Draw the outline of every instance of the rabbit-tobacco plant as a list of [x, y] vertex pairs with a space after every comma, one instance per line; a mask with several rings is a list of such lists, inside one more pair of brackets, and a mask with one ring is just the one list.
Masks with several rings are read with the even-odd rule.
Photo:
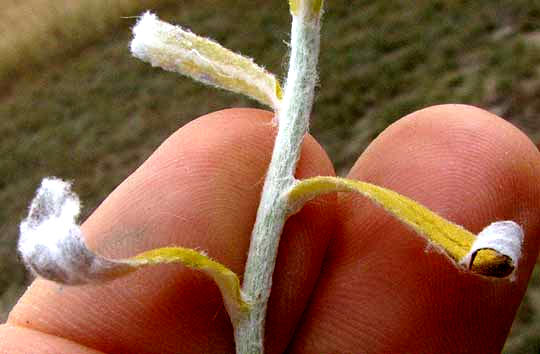
[[236, 349], [238, 353], [262, 353], [266, 312], [280, 237], [287, 217], [298, 211], [307, 201], [324, 193], [338, 192], [355, 192], [365, 196], [411, 227], [452, 259], [459, 268], [489, 277], [509, 277], [510, 281], [520, 258], [523, 236], [521, 227], [512, 221], [494, 222], [476, 236], [459, 226], [448, 221], [412, 200], [392, 191], [369, 183], [333, 177], [317, 177], [299, 181], [293, 178], [303, 138], [307, 132], [317, 77], [316, 69], [319, 49], [319, 31], [323, 0], [289, 0], [292, 18], [290, 65], [284, 91], [276, 78], [249, 59], [225, 49], [217, 43], [161, 21], [154, 14], [144, 13], [133, 30], [135, 36], [130, 47], [134, 56], [170, 71], [178, 72], [208, 84], [247, 95], [273, 108], [275, 112], [278, 131], [271, 161], [268, 170], [253, 231], [242, 286], [237, 275], [226, 267], [199, 251], [178, 247], [169, 247], [151, 250], [127, 259], [108, 260], [86, 248], [81, 230], [76, 221], [80, 208], [78, 197], [70, 190], [70, 184], [55, 178], [45, 178], [30, 206], [29, 215], [20, 225], [19, 251], [28, 268], [38, 275], [57, 282], [72, 285], [111, 280], [147, 265], [176, 262], [204, 272], [214, 279], [220, 290], [235, 332]]

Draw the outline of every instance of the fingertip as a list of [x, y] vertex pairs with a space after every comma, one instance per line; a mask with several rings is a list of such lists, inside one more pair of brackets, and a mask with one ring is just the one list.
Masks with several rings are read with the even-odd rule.
[[540, 231], [539, 188], [540, 157], [537, 149], [523, 133], [502, 119], [475, 107], [460, 105], [445, 105], [426, 108], [401, 119], [384, 131], [366, 150], [353, 167], [348, 177], [376, 184], [396, 191], [419, 202], [449, 220], [477, 233], [494, 220], [512, 220], [520, 224], [525, 230], [524, 252], [519, 263], [516, 282], [506, 279], [490, 279], [462, 271], [455, 263], [408, 228], [363, 197], [344, 193], [338, 196], [338, 213], [340, 222], [325, 259], [325, 264], [316, 289], [292, 347], [292, 352], [302, 352], [338, 350], [344, 352], [496, 352], [501, 350], [524, 292], [537, 254]]
[[[493, 221], [512, 220], [523, 227], [525, 238], [515, 280], [490, 281], [486, 284], [485, 279], [475, 276], [466, 281], [480, 293], [484, 289], [487, 298], [471, 299], [469, 311], [474, 311], [488, 321], [495, 317], [493, 333], [501, 333], [497, 340], [502, 344], [525, 290], [538, 254], [540, 230], [540, 211], [537, 204], [540, 199], [540, 155], [535, 146], [526, 135], [505, 120], [479, 108], [465, 105], [441, 105], [427, 108], [413, 113], [395, 123], [376, 139], [359, 159], [351, 171], [350, 177], [382, 185], [414, 199], [452, 221], [463, 226], [476, 234]], [[432, 269], [425, 269], [435, 277], [447, 277], [449, 272], [455, 272], [455, 267], [441, 267], [441, 262], [428, 262]], [[436, 301], [451, 303], [452, 298], [442, 299], [452, 292], [442, 293], [433, 292]], [[409, 266], [415, 269], [426, 266], [419, 259]], [[459, 277], [447, 283], [448, 287], [459, 286]], [[388, 248], [387, 253], [392, 258], [392, 250]], [[428, 257], [438, 258], [428, 253]], [[444, 263], [452, 263], [448, 258]]]
[[527, 278], [532, 268], [532, 259], [536, 259], [540, 240], [538, 232], [539, 212], [537, 201], [540, 195], [540, 154], [532, 141], [521, 131], [500, 117], [476, 107], [465, 105], [450, 104], [429, 107], [413, 113], [399, 120], [382, 133], [361, 156], [348, 176], [368, 181], [377, 181], [435, 209], [449, 219], [466, 226], [476, 234], [492, 221], [513, 220], [523, 227], [526, 235], [520, 273]]

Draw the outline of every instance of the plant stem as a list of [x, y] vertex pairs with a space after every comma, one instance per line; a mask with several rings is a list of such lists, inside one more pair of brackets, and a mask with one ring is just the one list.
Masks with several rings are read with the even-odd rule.
[[314, 14], [306, 5], [293, 18], [291, 34], [291, 55], [289, 69], [281, 108], [278, 112], [279, 126], [271, 161], [267, 174], [252, 235], [249, 253], [244, 276], [243, 293], [252, 304], [252, 311], [235, 326], [236, 352], [244, 354], [264, 353], [264, 329], [267, 305], [271, 290], [272, 280], [280, 238], [288, 214], [287, 200], [282, 197], [295, 181], [294, 174], [300, 155], [303, 138], [308, 131], [309, 121], [314, 95], [314, 88], [317, 81], [317, 67], [320, 37], [319, 33], [320, 13]]

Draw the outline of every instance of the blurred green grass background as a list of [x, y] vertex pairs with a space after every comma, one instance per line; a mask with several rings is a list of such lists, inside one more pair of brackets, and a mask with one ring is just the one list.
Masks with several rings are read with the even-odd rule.
[[[285, 72], [289, 21], [286, 1], [197, 0], [173, 1], [98, 0], [45, 2], [37, 0], [7, 1], [0, 17], [0, 155], [0, 284], [0, 321], [5, 320], [7, 313], [29, 281], [17, 259], [15, 248], [18, 222], [25, 216], [27, 205], [42, 177], [52, 175], [75, 180], [75, 188], [85, 203], [85, 217], [170, 134], [192, 119], [209, 112], [229, 107], [258, 106], [245, 98], [204, 87], [187, 79], [153, 68], [129, 56], [128, 45], [133, 18], [144, 8], [157, 9], [161, 18], [190, 28], [196, 33], [214, 38], [227, 47], [251, 57], [274, 73]], [[441, 103], [468, 103], [487, 109], [506, 118], [524, 131], [535, 141], [540, 141], [540, 13], [540, 0], [465, 1], [457, 0], [411, 2], [403, 0], [367, 1], [330, 0], [324, 17], [320, 79], [311, 131], [325, 147], [341, 174], [345, 173], [369, 142], [386, 127], [401, 116], [429, 105]], [[505, 348], [506, 353], [540, 353], [540, 273], [537, 269]]]

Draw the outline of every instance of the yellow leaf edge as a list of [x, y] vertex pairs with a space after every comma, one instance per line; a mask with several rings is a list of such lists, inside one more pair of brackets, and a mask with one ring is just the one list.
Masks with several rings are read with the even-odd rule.
[[[316, 177], [300, 181], [293, 186], [286, 195], [291, 213], [295, 213], [308, 201], [322, 194], [334, 192], [353, 192], [361, 194], [377, 204], [389, 213], [440, 248], [458, 265], [463, 266], [461, 262], [471, 249], [476, 236], [464, 228], [445, 219], [419, 203], [394, 191], [370, 183], [337, 177]], [[470, 271], [484, 276], [502, 278], [512, 274], [515, 268], [511, 258], [492, 249], [481, 249], [467, 266]]]
[[289, 0], [289, 5], [291, 14], [295, 15], [293, 16], [298, 16], [300, 12], [302, 4], [303, 5], [308, 5], [303, 3], [307, 2], [310, 6], [309, 11], [310, 9], [310, 15], [316, 17], [321, 14], [324, 2], [324, 0]]
[[238, 321], [250, 311], [251, 306], [242, 293], [239, 277], [233, 271], [199, 251], [192, 249], [180, 247], [165, 247], [143, 252], [130, 258], [119, 261], [136, 268], [152, 265], [174, 263], [179, 263], [190, 268], [201, 271], [211, 277], [216, 283], [222, 295], [226, 309], [234, 325]]

